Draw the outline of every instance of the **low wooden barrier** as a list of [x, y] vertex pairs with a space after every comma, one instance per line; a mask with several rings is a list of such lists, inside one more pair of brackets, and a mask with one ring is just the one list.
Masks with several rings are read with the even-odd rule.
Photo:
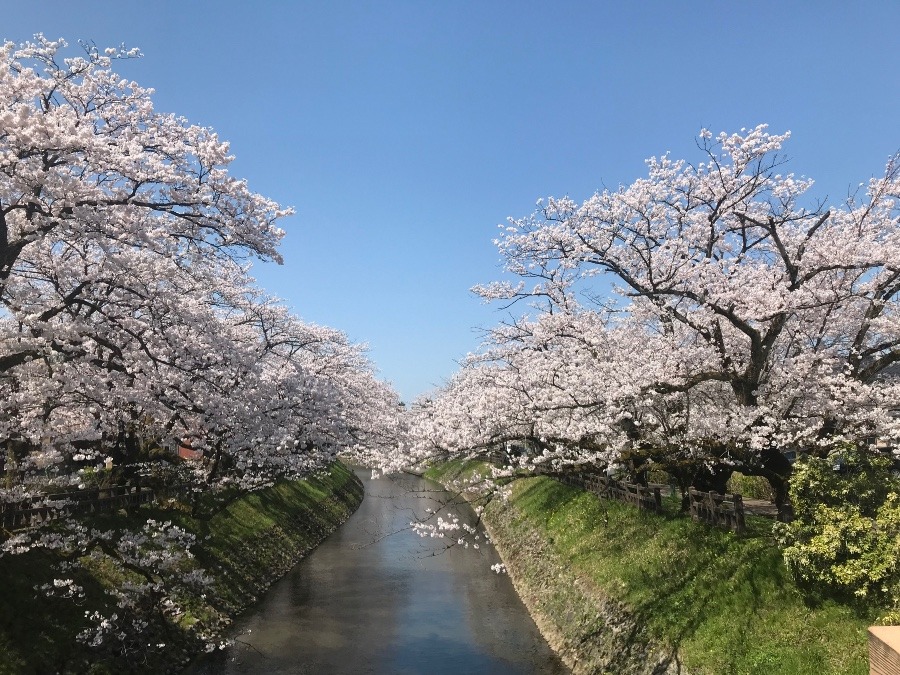
[[[630, 504], [640, 509], [659, 513], [663, 511], [662, 492], [667, 486], [656, 484], [646, 486], [614, 480], [600, 473], [580, 471], [557, 471], [539, 465], [534, 467], [535, 475], [547, 475], [565, 484], [592, 492], [604, 498]], [[690, 514], [693, 520], [728, 529], [740, 533], [745, 532], [745, 515], [742, 497], [738, 494], [719, 494], [715, 492], [703, 492], [691, 487], [689, 491], [690, 501]], [[496, 451], [486, 454], [486, 459], [496, 464], [506, 462], [505, 454]]]
[[660, 513], [663, 509], [661, 490], [660, 486], [647, 486], [614, 480], [608, 477], [594, 474], [584, 477], [584, 488], [604, 498], [618, 501], [632, 505], [640, 509]]
[[78, 514], [107, 512], [130, 508], [154, 501], [156, 497], [152, 489], [127, 486], [113, 486], [108, 488], [44, 495], [22, 502], [0, 504], [0, 523], [4, 529], [11, 530], [36, 526], [53, 519]]
[[630, 504], [640, 509], [660, 513], [663, 509], [660, 488], [622, 482], [606, 478], [604, 490], [599, 494], [604, 494], [609, 498]]
[[500, 467], [507, 466], [509, 459], [506, 453], [500, 450], [494, 450], [485, 455], [485, 460], [490, 463]]
[[643, 510], [647, 510], [659, 513], [663, 510], [661, 487], [657, 485], [647, 486], [618, 481], [598, 473], [581, 473], [577, 472], [557, 474], [542, 471], [535, 472], [551, 475], [564, 484], [586, 490], [606, 499], [614, 500], [629, 504]]
[[741, 534], [745, 529], [745, 517], [742, 497], [738, 494], [719, 494], [714, 491], [703, 492], [691, 487], [688, 492], [690, 499], [690, 516], [695, 521], [704, 522], [712, 525], [726, 528]]

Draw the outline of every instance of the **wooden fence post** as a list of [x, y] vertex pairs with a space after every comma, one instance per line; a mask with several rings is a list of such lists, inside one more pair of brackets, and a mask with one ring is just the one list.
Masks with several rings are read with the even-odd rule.
[[736, 532], [741, 533], [745, 532], [745, 515], [742, 497], [740, 494], [734, 494], [734, 503], [736, 523], [734, 528]]

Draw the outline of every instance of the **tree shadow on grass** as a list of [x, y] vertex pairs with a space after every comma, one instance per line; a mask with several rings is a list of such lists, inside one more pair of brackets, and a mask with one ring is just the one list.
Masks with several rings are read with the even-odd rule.
[[[622, 590], [601, 580], [600, 591], [623, 602], [634, 620], [619, 638], [622, 645], [645, 643], [656, 637], [665, 639], [675, 661], [684, 642], [693, 641], [692, 651], [718, 672], [827, 672], [828, 646], [813, 638], [799, 644], [810, 611], [800, 600], [797, 587], [788, 574], [772, 536], [770, 520], [749, 518], [747, 532], [741, 536], [691, 521], [685, 514], [639, 512], [630, 506], [593, 497], [595, 504], [583, 504], [585, 492], [550, 481], [537, 481], [520, 489], [516, 503], [541, 514], [547, 523], [560, 510], [569, 520], [552, 523], [556, 531], [572, 521], [576, 530], [567, 536], [568, 551], [562, 553], [589, 577], [598, 564], [608, 570], [596, 578], [607, 578], [610, 559], [622, 559], [623, 570], [616, 573], [623, 582]], [[580, 529], [593, 518], [593, 527]], [[779, 671], [788, 662], [792, 669]], [[610, 664], [613, 673], [617, 664]]]

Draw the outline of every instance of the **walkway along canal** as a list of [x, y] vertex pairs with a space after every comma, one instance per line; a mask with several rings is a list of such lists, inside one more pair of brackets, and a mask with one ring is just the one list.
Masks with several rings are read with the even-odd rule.
[[[407, 528], [412, 519], [427, 517], [427, 509], [438, 509], [452, 497], [438, 485], [414, 476], [395, 476], [371, 481], [366, 470], [359, 471], [366, 488], [366, 498], [353, 516], [267, 593], [266, 597], [235, 624], [235, 646], [206, 657], [186, 671], [195, 675], [227, 673], [280, 673], [303, 674], [336, 673], [432, 674], [487, 673], [563, 673], [568, 672], [541, 636], [506, 576], [493, 573], [489, 566], [500, 561], [492, 547], [483, 543], [477, 551], [456, 546], [447, 549], [448, 539], [421, 538]], [[452, 510], [474, 520], [472, 510], [463, 503]]]

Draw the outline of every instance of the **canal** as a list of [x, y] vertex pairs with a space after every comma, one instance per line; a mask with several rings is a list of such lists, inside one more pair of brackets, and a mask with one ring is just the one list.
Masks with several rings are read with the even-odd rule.
[[[366, 498], [352, 517], [277, 584], [235, 624], [234, 646], [209, 656], [185, 671], [197, 675], [252, 673], [329, 674], [336, 673], [435, 674], [484, 673], [488, 674], [563, 673], [568, 672], [544, 641], [506, 576], [493, 573], [489, 567], [500, 560], [493, 548], [482, 541], [478, 550], [448, 545], [449, 539], [421, 538], [408, 528], [412, 520], [426, 518], [452, 498], [436, 484], [408, 474], [371, 480], [365, 470], [357, 471], [366, 486]], [[474, 513], [456, 500], [454, 510], [474, 522]]]

